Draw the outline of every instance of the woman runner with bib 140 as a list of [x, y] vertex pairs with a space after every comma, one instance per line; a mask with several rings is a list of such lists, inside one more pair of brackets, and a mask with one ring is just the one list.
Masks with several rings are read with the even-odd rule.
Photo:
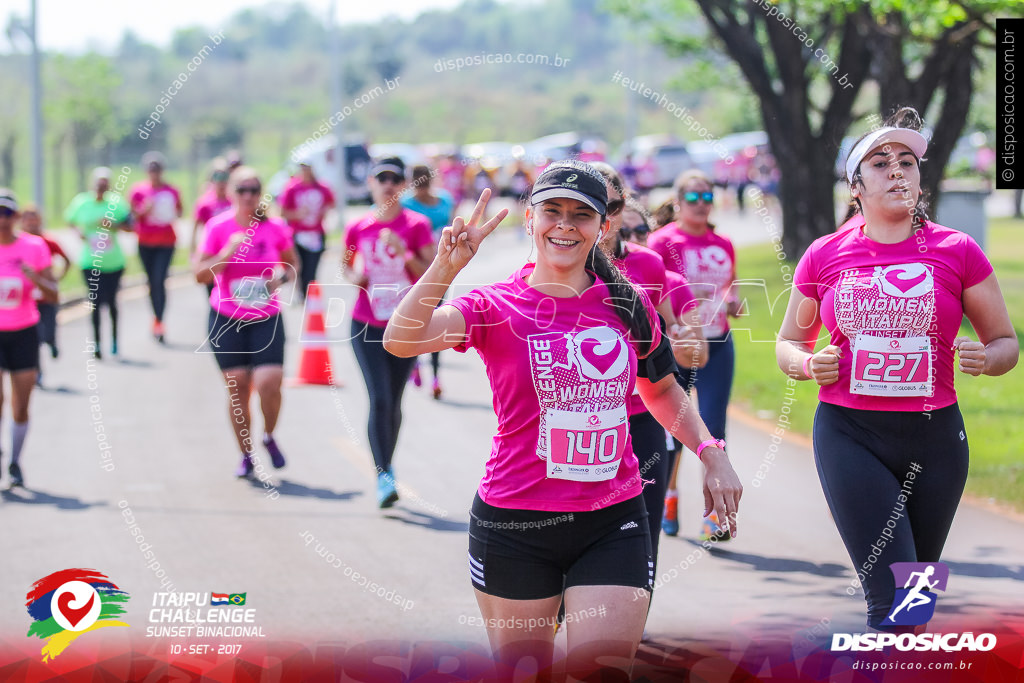
[[[851, 220], [835, 233], [819, 238], [808, 249], [795, 269], [793, 290], [777, 346], [778, 365], [791, 379], [816, 381], [821, 387], [813, 429], [815, 460], [825, 496], [866, 596], [869, 628], [897, 631], [909, 629], [889, 618], [896, 588], [889, 564], [896, 562], [938, 562], [968, 474], [968, 442], [954, 387], [954, 353], [959, 353], [959, 371], [971, 375], [1002, 375], [1016, 365], [1019, 345], [991, 265], [975, 241], [965, 234], [931, 222], [924, 213], [919, 166], [927, 146], [916, 110], [904, 107], [882, 127], [865, 135], [854, 145], [845, 168], [852, 195]], [[965, 313], [980, 341], [957, 335]], [[813, 349], [823, 323], [830, 334], [830, 343], [815, 354]]]
[[[484, 190], [469, 221], [458, 218], [444, 230], [431, 266], [399, 306], [385, 333], [386, 349], [405, 358], [438, 350], [476, 348], [485, 363], [499, 426], [471, 514], [469, 553], [470, 575], [498, 666], [512, 666], [523, 656], [536, 657], [542, 671], [553, 657], [554, 622], [564, 594], [571, 675], [594, 670], [598, 663], [628, 670], [642, 634], [653, 577], [650, 534], [642, 501], [637, 459], [631, 448], [626, 404], [635, 384], [651, 413], [701, 456], [706, 467], [705, 506], [716, 509], [733, 529], [742, 488], [721, 443], [715, 442], [675, 380], [671, 346], [661, 334], [656, 311], [645, 293], [618, 273], [597, 245], [611, 227], [606, 215], [607, 193], [604, 178], [588, 164], [570, 160], [549, 166], [536, 181], [525, 220], [537, 257], [509, 278], [459, 297], [435, 309], [436, 303], [507, 213], [505, 209], [480, 226], [490, 191]], [[570, 617], [602, 605], [607, 615], [579, 621]]]

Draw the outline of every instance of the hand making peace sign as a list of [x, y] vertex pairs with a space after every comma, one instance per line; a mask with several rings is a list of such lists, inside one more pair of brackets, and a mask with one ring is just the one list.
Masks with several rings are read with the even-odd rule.
[[503, 209], [482, 225], [478, 224], [483, 215], [491, 195], [490, 189], [484, 189], [468, 222], [460, 216], [456, 217], [452, 225], [444, 228], [439, 242], [437, 256], [438, 265], [456, 272], [465, 267], [477, 252], [481, 243], [502, 221], [509, 213], [508, 209]]

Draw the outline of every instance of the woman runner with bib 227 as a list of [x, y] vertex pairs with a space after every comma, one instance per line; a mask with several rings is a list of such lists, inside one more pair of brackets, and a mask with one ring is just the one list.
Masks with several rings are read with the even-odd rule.
[[[480, 225], [491, 192], [484, 190], [469, 221], [459, 217], [443, 230], [436, 257], [398, 308], [385, 333], [385, 346], [392, 353], [406, 357], [449, 348], [464, 351], [473, 346], [484, 359], [499, 427], [471, 513], [469, 553], [470, 575], [498, 666], [514, 666], [520, 657], [536, 657], [542, 672], [553, 657], [554, 623], [564, 591], [570, 673], [593, 670], [599, 657], [604, 665], [628, 670], [642, 634], [653, 576], [650, 535], [628, 429], [627, 400], [636, 384], [649, 411], [701, 456], [706, 467], [705, 506], [716, 509], [733, 529], [742, 487], [723, 448], [715, 442], [675, 380], [671, 346], [661, 333], [651, 300], [613, 267], [597, 244], [610, 228], [605, 179], [588, 164], [570, 160], [550, 165], [536, 181], [525, 220], [537, 257], [507, 279], [457, 298], [435, 310], [436, 303], [507, 213], [506, 209]], [[604, 616], [578, 620], [570, 617], [601, 605]]]
[[[965, 375], [1002, 375], [1015, 366], [1019, 345], [991, 265], [972, 237], [927, 220], [920, 184], [920, 163], [928, 146], [916, 111], [903, 107], [882, 128], [864, 135], [854, 146], [845, 167], [853, 198], [850, 221], [835, 233], [819, 238], [809, 247], [796, 268], [793, 289], [777, 347], [778, 366], [792, 379], [817, 381], [820, 387], [813, 432], [815, 459], [824, 494], [865, 593], [869, 627], [880, 630], [907, 631], [888, 619], [896, 588], [889, 566], [894, 562], [938, 562], [966, 481], [968, 470], [968, 442], [954, 387], [954, 363]], [[814, 348], [822, 323], [829, 330], [830, 344], [814, 354]], [[980, 341], [957, 335], [965, 313]]]

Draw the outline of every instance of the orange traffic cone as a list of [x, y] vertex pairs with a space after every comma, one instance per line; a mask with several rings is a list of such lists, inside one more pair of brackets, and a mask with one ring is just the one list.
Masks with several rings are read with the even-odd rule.
[[299, 341], [302, 347], [298, 376], [291, 380], [293, 384], [327, 385], [342, 386], [342, 383], [334, 380], [331, 367], [328, 343], [326, 335], [323, 304], [318, 283], [314, 281], [309, 284], [304, 311], [304, 329]]

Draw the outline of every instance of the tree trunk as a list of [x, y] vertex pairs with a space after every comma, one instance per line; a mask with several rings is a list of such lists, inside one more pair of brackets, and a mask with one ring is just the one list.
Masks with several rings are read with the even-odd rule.
[[[786, 259], [795, 262], [801, 257], [808, 246], [816, 239], [835, 230], [834, 182], [832, 171], [832, 160], [826, 158], [821, 145], [814, 139], [793, 142], [792, 146], [783, 147], [783, 153], [773, 150], [781, 174], [779, 195], [782, 211], [783, 232], [782, 243]], [[802, 147], [808, 153], [799, 153]]]
[[14, 154], [17, 138], [16, 133], [9, 133], [5, 138], [2, 147], [0, 147], [0, 175], [0, 185], [9, 186], [13, 184], [14, 176]]

